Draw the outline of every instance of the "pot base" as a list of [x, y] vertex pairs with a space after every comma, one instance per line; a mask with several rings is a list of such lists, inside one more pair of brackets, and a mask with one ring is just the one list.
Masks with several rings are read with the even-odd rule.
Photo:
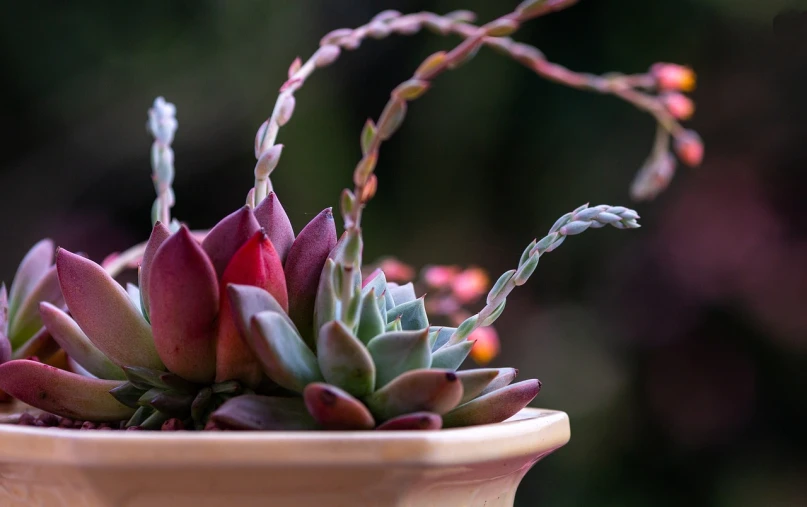
[[566, 413], [526, 408], [509, 421], [492, 425], [436, 431], [382, 432], [170, 432], [117, 432], [64, 430], [0, 425], [0, 505], [10, 507], [37, 506], [136, 507], [210, 507], [228, 505], [243, 507], [421, 507], [512, 507], [517, 486], [534, 463], [569, 441], [569, 425]]

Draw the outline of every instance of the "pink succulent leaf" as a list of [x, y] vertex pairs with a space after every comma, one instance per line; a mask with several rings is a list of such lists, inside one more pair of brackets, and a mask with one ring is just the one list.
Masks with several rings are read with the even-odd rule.
[[541, 383], [535, 379], [527, 380], [502, 388], [479, 397], [458, 407], [443, 416], [444, 427], [456, 427], [498, 423], [510, 418], [530, 403], [540, 391]]
[[266, 290], [279, 305], [284, 314], [288, 307], [285, 278], [281, 261], [266, 232], [262, 229], [236, 252], [221, 279], [220, 313], [218, 324], [216, 362], [216, 382], [223, 382], [227, 380], [237, 380], [252, 388], [256, 387], [264, 376], [260, 365], [244, 339], [231, 309], [231, 301], [226, 292], [229, 284], [251, 285]]
[[255, 208], [254, 213], [259, 225], [265, 229], [281, 261], [284, 263], [295, 239], [295, 235], [290, 221], [283, 207], [274, 192], [270, 192], [268, 196]]
[[29, 405], [57, 415], [74, 419], [96, 421], [118, 421], [130, 418], [135, 410], [119, 403], [108, 391], [119, 386], [124, 382], [90, 378], [63, 370], [38, 362], [27, 360], [13, 360], [0, 366], [0, 389]]
[[153, 228], [145, 249], [139, 272], [139, 287], [141, 292], [142, 304], [142, 308], [145, 315], [148, 315], [149, 305], [149, 289], [148, 285], [151, 268], [153, 262], [154, 256], [161, 245], [170, 237], [171, 233], [167, 226], [158, 221]]
[[346, 392], [333, 385], [316, 382], [307, 385], [303, 393], [303, 398], [308, 411], [322, 429], [327, 430], [368, 430], [374, 428], [375, 422], [368, 409], [358, 400]]
[[215, 351], [216, 322], [220, 301], [217, 277], [212, 263], [186, 226], [182, 226], [180, 230], [163, 243], [154, 257], [149, 278], [149, 297], [151, 309], [150, 316], [156, 350], [168, 370], [191, 382], [208, 383], [214, 380], [216, 364]]
[[317, 425], [307, 411], [302, 399], [298, 398], [286, 398], [255, 395], [243, 395], [231, 399], [226, 402], [213, 413], [210, 418], [217, 426], [227, 429], [262, 431], [283, 431], [313, 430], [317, 429]]
[[327, 257], [336, 244], [336, 232], [332, 211], [329, 207], [320, 213], [301, 231], [290, 250], [284, 267], [289, 297], [289, 314], [307, 342], [311, 344], [313, 340], [313, 315], [319, 280]]
[[442, 426], [442, 419], [440, 415], [429, 412], [416, 412], [396, 417], [387, 421], [375, 429], [380, 430], [392, 430], [396, 431], [405, 430], [439, 430]]
[[89, 339], [72, 318], [56, 306], [43, 301], [40, 305], [40, 312], [44, 323], [53, 338], [65, 352], [83, 368], [95, 377], [112, 380], [126, 380], [123, 370], [108, 359]]
[[46, 273], [53, 263], [54, 249], [54, 245], [52, 241], [48, 239], [44, 239], [35, 244], [24, 257], [19, 266], [10, 289], [9, 300], [9, 320], [13, 322], [16, 311], [33, 288]]
[[453, 371], [439, 369], [420, 369], [409, 371], [401, 375], [363, 400], [377, 421], [386, 421], [399, 416], [414, 412], [426, 411], [441, 414], [448, 412], [457, 406], [462, 396], [462, 384]]
[[214, 266], [217, 278], [221, 277], [233, 256], [254, 234], [260, 230], [260, 226], [251, 208], [244, 206], [224, 218], [212, 228], [202, 242], [202, 248]]
[[152, 336], [151, 329], [139, 310], [132, 304], [126, 291], [97, 264], [87, 259], [60, 248], [56, 255], [57, 272], [62, 292], [72, 317], [96, 347], [104, 353], [111, 361], [119, 366], [143, 366], [162, 370], [163, 364], [156, 350]]
[[9, 327], [9, 338], [14, 348], [19, 347], [42, 328], [42, 322], [39, 312], [39, 303], [45, 301], [60, 307], [64, 306], [64, 299], [62, 294], [56, 269], [53, 265], [30, 291], [18, 308], [13, 321]]

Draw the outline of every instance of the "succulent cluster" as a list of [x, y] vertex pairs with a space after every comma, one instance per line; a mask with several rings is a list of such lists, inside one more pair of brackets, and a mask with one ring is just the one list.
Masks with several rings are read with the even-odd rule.
[[[255, 140], [255, 182], [245, 205], [205, 232], [193, 232], [169, 215], [174, 202], [172, 143], [177, 126], [174, 106], [159, 97], [150, 111], [148, 127], [153, 136], [152, 169], [157, 196], [152, 213], [154, 226], [149, 240], [100, 264], [61, 248], [54, 254], [51, 242], [39, 243], [22, 263], [7, 304], [4, 289], [0, 295], [2, 329], [11, 340], [0, 344], [0, 388], [23, 402], [59, 417], [19, 418], [32, 425], [86, 428], [302, 430], [434, 429], [501, 422], [518, 412], [538, 394], [541, 383], [534, 379], [513, 383], [517, 372], [512, 368], [459, 369], [475, 346], [475, 339], [502, 314], [510, 291], [528, 281], [543, 254], [555, 250], [566, 238], [592, 228], [637, 229], [638, 213], [622, 206], [582, 206], [558, 219], [545, 236], [528, 244], [515, 268], [502, 274], [488, 291], [480, 312], [442, 313], [462, 316], [449, 326], [434, 325], [413, 284], [389, 281], [383, 268], [362, 275], [363, 232], [360, 218], [379, 185], [375, 170], [381, 146], [402, 125], [409, 103], [425, 93], [438, 75], [471, 59], [483, 44], [500, 50], [541, 74], [582, 88], [586, 85], [546, 61], [538, 51], [508, 38], [523, 22], [574, 3], [567, 0], [527, 0], [513, 12], [478, 28], [464, 12], [442, 17], [428, 13], [406, 16], [388, 10], [360, 29], [332, 32], [308, 62], [294, 61], [272, 116], [260, 127]], [[362, 157], [353, 173], [354, 189], [344, 189], [339, 205], [345, 229], [338, 242], [333, 212], [326, 208], [296, 235], [268, 177], [278, 165], [283, 146], [275, 143], [279, 128], [291, 119], [295, 102], [293, 94], [313, 71], [334, 61], [342, 49], [356, 49], [363, 37], [415, 32], [422, 26], [461, 35], [465, 40], [452, 51], [433, 54], [418, 68], [413, 77], [396, 88], [378, 121], [368, 120], [361, 135]], [[608, 90], [653, 112], [668, 129], [666, 134], [687, 136], [670, 114], [655, 108], [670, 96], [643, 95], [637, 87], [689, 86], [670, 66], [655, 69], [656, 76], [586, 77], [585, 83], [597, 90], [607, 78]], [[10, 362], [10, 347], [52, 339], [74, 367], [41, 363], [29, 353], [17, 353]], [[121, 286], [114, 277], [126, 267], [138, 266], [138, 285]], [[484, 294], [478, 282], [466, 303]], [[458, 273], [441, 273], [456, 281]]]

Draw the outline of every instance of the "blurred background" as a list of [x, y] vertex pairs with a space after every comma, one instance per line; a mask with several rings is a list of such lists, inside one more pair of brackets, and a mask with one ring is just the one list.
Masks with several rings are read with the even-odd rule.
[[[706, 160], [699, 170], [680, 169], [669, 190], [653, 202], [637, 204], [644, 228], [628, 233], [605, 228], [573, 238], [545, 258], [530, 283], [513, 294], [497, 326], [504, 350], [492, 365], [519, 367], [522, 378], [539, 377], [545, 388], [533, 404], [570, 413], [572, 442], [529, 472], [518, 492], [517, 506], [807, 506], [807, 214], [804, 210], [807, 182], [807, 0], [688, 0], [660, 2], [583, 0], [576, 7], [525, 25], [515, 38], [538, 46], [551, 60], [584, 72], [643, 72], [657, 60], [693, 65], [699, 76], [694, 127], [706, 142]], [[146, 110], [158, 94], [177, 104], [175, 216], [200, 229], [242, 205], [252, 183], [254, 131], [269, 115], [291, 60], [312, 54], [321, 36], [334, 28], [360, 26], [382, 9], [448, 11], [471, 8], [485, 21], [508, 11], [517, 1], [461, 0], [244, 1], [121, 2], [5, 2], [0, 9], [1, 107], [5, 134], [0, 137], [0, 211], [4, 233], [0, 258], [0, 278], [9, 282], [20, 259], [35, 240], [47, 236], [68, 249], [85, 251], [96, 260], [148, 238], [152, 200]], [[432, 91], [412, 105], [406, 124], [382, 151], [378, 168], [379, 192], [365, 214], [366, 259], [392, 254], [415, 266], [436, 263], [482, 266], [494, 277], [515, 265], [526, 243], [544, 234], [557, 217], [585, 202], [629, 205], [628, 184], [650, 150], [655, 128], [651, 117], [616, 99], [569, 89], [546, 81], [488, 49], [470, 64], [439, 78]], [[297, 94], [296, 115], [278, 138], [286, 147], [273, 183], [296, 229], [337, 199], [360, 155], [358, 135], [366, 118], [378, 116], [392, 88], [410, 75], [424, 57], [459, 41], [427, 33], [370, 42], [314, 75]]]

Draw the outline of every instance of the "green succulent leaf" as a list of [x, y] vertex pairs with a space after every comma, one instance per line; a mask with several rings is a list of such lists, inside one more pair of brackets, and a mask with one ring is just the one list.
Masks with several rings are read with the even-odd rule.
[[540, 390], [541, 384], [538, 380], [532, 379], [513, 384], [479, 397], [456, 408], [443, 416], [443, 423], [445, 427], [455, 427], [497, 423], [505, 420], [516, 414], [534, 399]]
[[403, 328], [401, 324], [401, 317], [399, 316], [387, 324], [385, 329], [387, 333], [388, 332], [401, 331], [403, 330]]
[[424, 411], [439, 414], [445, 413], [456, 407], [462, 396], [462, 385], [454, 372], [448, 370], [430, 369], [421, 369], [407, 372], [396, 378], [385, 386], [364, 399], [365, 403], [375, 417], [377, 421], [386, 421], [399, 416], [411, 413]]
[[418, 299], [415, 293], [413, 282], [408, 283], [403, 285], [399, 285], [392, 283], [388, 284], [388, 290], [392, 298], [395, 305], [398, 306]]
[[350, 331], [342, 322], [332, 321], [325, 324], [319, 333], [317, 348], [317, 355], [319, 367], [325, 380], [357, 397], [362, 397], [372, 393], [375, 388], [376, 370], [373, 359], [364, 344], [356, 337]]
[[150, 368], [135, 366], [124, 366], [123, 369], [125, 375], [129, 382], [137, 387], [147, 391], [152, 388], [168, 389], [171, 387], [161, 379], [162, 375], [165, 371], [155, 370]]
[[456, 332], [457, 328], [449, 327], [439, 327], [431, 326], [430, 331], [431, 345], [432, 351], [436, 351], [446, 345], [452, 335]]
[[54, 246], [52, 240], [46, 239], [38, 242], [29, 250], [21, 262], [15, 275], [8, 296], [8, 311], [9, 325], [12, 324], [19, 307], [28, 296], [33, 289], [47, 273], [53, 264]]
[[460, 380], [463, 386], [463, 396], [460, 403], [465, 403], [480, 395], [485, 388], [499, 375], [500, 370], [493, 368], [486, 368], [482, 369], [477, 369], [457, 371], [457, 376]]
[[110, 390], [109, 393], [117, 400], [121, 403], [131, 408], [138, 409], [140, 408], [139, 399], [145, 392], [130, 382], [126, 382], [121, 385]]
[[502, 388], [510, 384], [518, 375], [518, 370], [514, 368], [500, 368], [497, 375], [483, 390], [480, 394], [481, 396]]
[[308, 412], [303, 400], [299, 398], [286, 398], [255, 395], [243, 395], [228, 400], [211, 414], [210, 419], [218, 425], [227, 429], [262, 431], [293, 431], [318, 429], [316, 422]]
[[394, 319], [400, 317], [402, 329], [407, 330], [421, 330], [429, 327], [428, 319], [423, 298], [419, 298], [394, 307], [388, 311], [388, 323]]
[[260, 361], [266, 374], [279, 385], [293, 391], [301, 393], [306, 385], [312, 382], [323, 380], [316, 357], [297, 332], [280, 313], [270, 311], [264, 311], [252, 317], [251, 332], [246, 335], [248, 343]]
[[362, 342], [366, 344], [372, 339], [385, 331], [386, 322], [379, 308], [375, 290], [371, 289], [369, 292], [363, 293], [362, 298], [359, 323], [358, 327], [357, 336]]
[[428, 339], [428, 329], [417, 331], [404, 331], [385, 333], [374, 338], [367, 344], [367, 348], [376, 366], [376, 388], [382, 387], [401, 374], [411, 370], [429, 368], [431, 364], [431, 352]]
[[[340, 308], [340, 301], [334, 283], [334, 276], [337, 271], [337, 266], [334, 260], [329, 258], [324, 265], [319, 282], [315, 304], [314, 315], [315, 333], [318, 334], [319, 330], [325, 323], [337, 319]], [[319, 336], [315, 336], [315, 341], [318, 337]]]
[[453, 345], [448, 345], [436, 351], [432, 356], [432, 368], [442, 368], [452, 370], [457, 370], [469, 354], [475, 342], [466, 341]]
[[39, 311], [39, 303], [43, 301], [52, 303], [60, 308], [64, 303], [55, 266], [52, 266], [45, 274], [31, 289], [29, 294], [23, 300], [9, 323], [8, 336], [13, 348], [17, 348], [36, 334], [42, 327], [42, 321]]

